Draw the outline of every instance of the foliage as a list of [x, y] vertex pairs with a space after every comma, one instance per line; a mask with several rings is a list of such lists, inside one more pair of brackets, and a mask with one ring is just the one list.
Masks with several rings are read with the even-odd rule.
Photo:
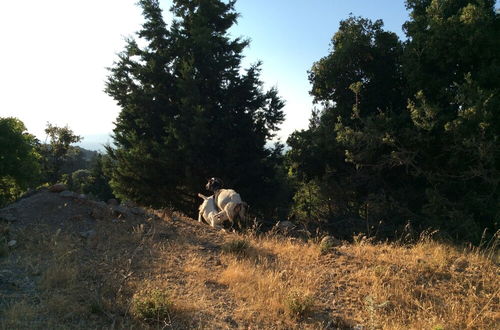
[[297, 292], [291, 292], [287, 298], [285, 304], [286, 308], [286, 312], [292, 317], [300, 318], [306, 316], [312, 312], [314, 302], [313, 297]]
[[[341, 22], [339, 31], [333, 36], [331, 53], [313, 65], [309, 77], [312, 84], [311, 94], [322, 109], [314, 112], [308, 130], [296, 132], [288, 139], [291, 149], [288, 154], [289, 173], [298, 181], [298, 190], [295, 196], [294, 214], [309, 221], [329, 221], [329, 227], [348, 233], [363, 224], [368, 230], [381, 220], [401, 216], [401, 190], [409, 186], [405, 185], [410, 179], [404, 176], [404, 168], [395, 163], [391, 156], [397, 142], [397, 137], [404, 123], [410, 121], [403, 111], [404, 97], [404, 81], [399, 64], [402, 48], [396, 34], [382, 30], [382, 21], [373, 22], [362, 18], [351, 17]], [[341, 228], [346, 219], [358, 218], [354, 225], [349, 222], [349, 228]]]
[[439, 228], [451, 238], [478, 241], [484, 228], [494, 234], [500, 215], [500, 145], [499, 141], [500, 119], [495, 115], [500, 105], [500, 82], [499, 39], [500, 19], [494, 12], [494, 0], [466, 1], [409, 0], [410, 19], [404, 26], [408, 39], [402, 44], [395, 34], [383, 30], [381, 21], [372, 22], [362, 18], [351, 17], [341, 22], [339, 31], [333, 36], [331, 53], [314, 64], [309, 76], [312, 86], [311, 94], [321, 109], [313, 111], [309, 129], [292, 134], [288, 140], [291, 149], [286, 156], [289, 173], [298, 186], [293, 213], [303, 219], [327, 222], [329, 227], [337, 229], [346, 218], [359, 220], [348, 225], [355, 230], [364, 222], [368, 235], [378, 223], [383, 223], [382, 234], [386, 235], [410, 219], [420, 230], [430, 227]]
[[409, 39], [405, 46], [404, 68], [408, 79], [411, 96], [408, 107], [412, 119], [411, 142], [406, 147], [418, 161], [412, 163], [413, 175], [426, 181], [425, 204], [422, 210], [429, 224], [445, 229], [455, 238], [463, 238], [478, 241], [484, 228], [489, 228], [492, 234], [495, 230], [495, 225], [500, 219], [500, 162], [500, 119], [497, 114], [500, 106], [500, 41], [497, 36], [500, 31], [500, 17], [494, 13], [494, 1], [485, 0], [469, 1], [462, 0], [451, 2], [425, 1], [408, 1], [407, 6], [411, 11], [411, 19], [404, 26]]
[[117, 195], [146, 205], [159, 206], [171, 205], [185, 211], [195, 210], [196, 195], [204, 185], [207, 177], [220, 176], [227, 185], [237, 189], [257, 211], [273, 196], [268, 194], [274, 186], [275, 166], [271, 153], [265, 146], [283, 120], [283, 102], [278, 96], [276, 89], [265, 91], [260, 80], [260, 63], [252, 65], [243, 72], [241, 65], [242, 51], [248, 44], [247, 40], [229, 38], [228, 30], [237, 20], [238, 15], [234, 10], [234, 0], [227, 3], [218, 0], [200, 1], [175, 0], [171, 9], [174, 19], [170, 27], [164, 22], [158, 0], [143, 0], [139, 2], [146, 21], [137, 35], [141, 42], [131, 39], [112, 67], [107, 81], [106, 92], [116, 100], [121, 109], [114, 131], [114, 148], [107, 148], [113, 162], [110, 168], [111, 185]]
[[46, 177], [45, 180], [50, 183], [55, 183], [60, 180], [63, 173], [63, 166], [67, 164], [69, 159], [76, 157], [74, 155], [79, 153], [79, 150], [70, 145], [81, 141], [82, 137], [74, 134], [74, 133], [68, 126], [60, 127], [47, 123], [47, 127], [45, 131], [49, 140], [49, 144], [39, 144], [39, 151], [42, 156], [42, 164], [43, 172]]
[[18, 119], [9, 117], [10, 118], [0, 118], [0, 207], [14, 200], [29, 187], [35, 184], [39, 178], [40, 172], [40, 168], [38, 163], [39, 155], [36, 150], [36, 138], [32, 135], [26, 132], [24, 124]]
[[89, 168], [85, 168], [77, 170], [69, 174], [63, 176], [65, 183], [68, 184], [69, 189], [76, 192], [89, 195], [92, 197], [105, 201], [114, 197], [112, 190], [109, 184], [109, 177], [104, 172], [105, 163], [109, 160], [107, 155], [97, 154]]
[[173, 304], [172, 303], [169, 294], [163, 290], [157, 289], [147, 290], [137, 292], [132, 299], [132, 314], [136, 317], [142, 320], [152, 322], [161, 322], [169, 319], [169, 315], [172, 309]]

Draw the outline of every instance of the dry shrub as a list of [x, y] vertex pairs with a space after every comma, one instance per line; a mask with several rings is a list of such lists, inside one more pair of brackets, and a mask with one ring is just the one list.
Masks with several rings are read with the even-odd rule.
[[241, 256], [246, 254], [250, 246], [247, 240], [243, 239], [235, 239], [237, 240], [232, 240], [223, 244], [222, 247], [222, 251], [226, 253], [230, 253]]

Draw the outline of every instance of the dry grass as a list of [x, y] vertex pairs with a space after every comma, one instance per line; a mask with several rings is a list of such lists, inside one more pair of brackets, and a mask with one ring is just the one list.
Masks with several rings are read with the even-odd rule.
[[250, 247], [245, 258], [236, 258], [231, 255], [224, 255], [222, 259], [227, 266], [220, 276], [220, 282], [228, 286], [237, 302], [235, 313], [237, 317], [249, 322], [258, 324], [269, 322], [273, 324], [290, 326], [295, 325], [298, 317], [306, 316], [313, 307], [313, 296], [318, 286], [318, 280], [314, 268], [305, 265], [311, 262], [315, 263], [320, 255], [317, 246], [291, 242], [287, 240], [283, 241], [267, 238], [262, 239], [254, 238], [247, 238]]
[[201, 328], [300, 329], [351, 328], [357, 325], [370, 329], [494, 329], [500, 324], [498, 251], [464, 250], [426, 240], [411, 246], [392, 244], [377, 244], [362, 240], [323, 252], [318, 243], [271, 236], [240, 235], [217, 232], [190, 219], [177, 216], [175, 222], [168, 214], [165, 219], [124, 222], [97, 221], [93, 239], [84, 239], [73, 233], [37, 225], [10, 233], [20, 242], [18, 247], [0, 259], [0, 269], [12, 272], [16, 277], [30, 279], [17, 282], [19, 289], [0, 299], [0, 329], [27, 328], [66, 328], [70, 329], [103, 328]]

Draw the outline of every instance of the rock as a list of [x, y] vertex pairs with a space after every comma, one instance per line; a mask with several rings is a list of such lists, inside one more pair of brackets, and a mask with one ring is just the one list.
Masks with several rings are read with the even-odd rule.
[[294, 229], [295, 227], [295, 225], [290, 221], [280, 221], [275, 225], [281, 230], [288, 231]]
[[133, 207], [135, 208], [131, 208], [130, 210], [133, 214], [138, 215], [146, 215], [146, 213], [143, 209], [138, 207]]
[[59, 195], [63, 197], [68, 197], [73, 198], [78, 196], [77, 194], [73, 192], [68, 190], [65, 190], [59, 193]]
[[126, 207], [130, 208], [137, 207], [137, 204], [131, 201], [127, 200], [126, 200], [122, 202], [122, 204], [125, 208]]
[[49, 191], [55, 193], [59, 193], [64, 191], [68, 189], [68, 188], [65, 184], [61, 183], [57, 183], [49, 187]]
[[125, 206], [119, 205], [117, 206], [115, 206], [111, 207], [111, 209], [113, 216], [120, 218], [126, 218], [128, 214], [129, 216], [129, 211]]
[[320, 244], [320, 248], [323, 250], [327, 250], [333, 247], [336, 247], [341, 245], [341, 241], [337, 239], [332, 236], [326, 236], [321, 240]]
[[469, 262], [464, 258], [460, 258], [456, 260], [455, 260], [452, 266], [453, 269], [457, 272], [461, 272], [465, 271], [468, 266], [469, 266]]
[[107, 204], [103, 201], [91, 201], [91, 203], [97, 207], [103, 208], [107, 208]]
[[291, 221], [284, 220], [286, 221], [279, 221], [274, 225], [274, 229], [275, 231], [283, 234], [286, 235], [292, 232], [296, 227]]
[[87, 196], [84, 194], [79, 194], [77, 197], [80, 199], [87, 199]]
[[90, 216], [95, 219], [98, 220], [104, 220], [112, 216], [110, 210], [105, 207], [101, 207], [97, 206], [99, 207], [94, 207], [90, 212]]
[[113, 206], [118, 206], [119, 204], [117, 200], [113, 198], [112, 198], [108, 200], [107, 203], [108, 205]]
[[14, 247], [17, 243], [17, 241], [15, 240], [11, 240], [7, 243], [8, 247]]

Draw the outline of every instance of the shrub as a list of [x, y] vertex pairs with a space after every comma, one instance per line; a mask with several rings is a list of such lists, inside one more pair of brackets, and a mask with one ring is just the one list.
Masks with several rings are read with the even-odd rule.
[[132, 301], [132, 315], [141, 320], [151, 322], [158, 322], [169, 318], [169, 315], [172, 309], [173, 304], [168, 293], [166, 291], [159, 289], [155, 289], [151, 290], [147, 290], [141, 291], [135, 294]]
[[222, 245], [222, 251], [226, 253], [229, 253], [237, 255], [244, 255], [246, 254], [249, 247], [249, 243], [245, 240], [241, 239], [236, 239], [238, 240], [233, 240], [226, 243]]
[[311, 313], [313, 305], [313, 299], [310, 295], [306, 295], [302, 293], [297, 292], [293, 292], [288, 295], [285, 302], [286, 313], [293, 317], [300, 318], [305, 316]]

